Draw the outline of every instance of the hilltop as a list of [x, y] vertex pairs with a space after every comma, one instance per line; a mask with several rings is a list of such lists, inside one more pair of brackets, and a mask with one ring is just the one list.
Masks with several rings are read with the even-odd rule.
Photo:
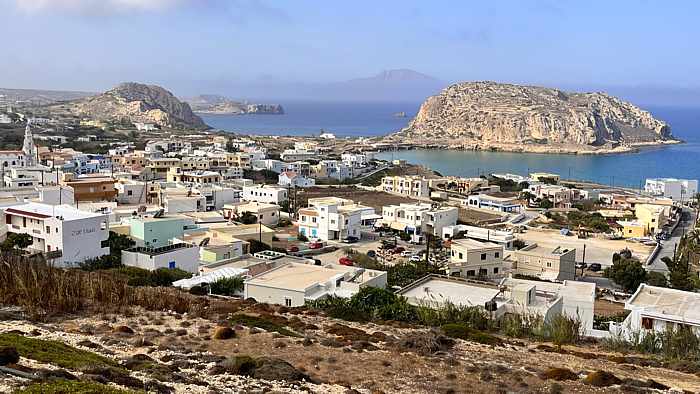
[[423, 142], [440, 143], [477, 149], [492, 149], [534, 151], [606, 151], [639, 145], [674, 142], [669, 125], [636, 106], [604, 93], [571, 93], [551, 88], [506, 84], [491, 82], [465, 82], [451, 85], [439, 94], [428, 98], [422, 105], [417, 115], [406, 128], [391, 136], [390, 139], [419, 143]]
[[119, 85], [101, 94], [61, 104], [61, 109], [66, 110], [78, 116], [89, 118], [93, 120], [109, 122], [152, 123], [162, 127], [177, 128], [194, 128], [201, 129], [207, 127], [200, 117], [195, 115], [188, 104], [180, 101], [169, 91], [159, 86], [128, 82]]

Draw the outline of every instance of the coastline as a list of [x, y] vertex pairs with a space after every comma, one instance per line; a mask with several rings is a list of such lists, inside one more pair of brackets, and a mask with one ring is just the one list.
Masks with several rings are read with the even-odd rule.
[[394, 149], [407, 150], [415, 149], [438, 150], [469, 151], [482, 151], [516, 153], [521, 153], [567, 155], [608, 155], [632, 153], [637, 153], [644, 149], [648, 149], [680, 144], [686, 143], [684, 141], [675, 139], [671, 140], [633, 143], [611, 147], [598, 148], [587, 145], [549, 144], [545, 145], [529, 144], [501, 143], [483, 143], [477, 142], [458, 144], [437, 144], [433, 141], [400, 142], [388, 141], [380, 141], [389, 146], [388, 149], [378, 149], [381, 151]]

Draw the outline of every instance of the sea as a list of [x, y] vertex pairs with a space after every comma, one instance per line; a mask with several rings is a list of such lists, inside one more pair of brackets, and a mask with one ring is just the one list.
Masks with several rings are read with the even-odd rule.
[[[430, 150], [416, 150], [383, 152], [377, 157], [383, 159], [403, 159], [410, 163], [424, 165], [437, 171], [444, 175], [473, 176], [495, 173], [510, 173], [525, 175], [531, 172], [551, 172], [560, 174], [563, 178], [594, 182], [611, 186], [641, 188], [646, 178], [667, 177], [700, 179], [700, 108], [680, 107], [652, 107], [644, 107], [656, 117], [669, 123], [675, 136], [685, 141], [683, 144], [645, 148], [639, 152], [603, 155], [580, 155]], [[352, 137], [384, 135], [405, 127], [418, 110], [420, 102], [321, 102], [299, 101], [282, 103], [286, 113], [282, 115], [203, 115], [204, 122], [215, 128], [242, 134], [316, 136], [323, 132], [330, 132], [339, 137]], [[406, 112], [406, 117], [394, 116], [400, 112]]]

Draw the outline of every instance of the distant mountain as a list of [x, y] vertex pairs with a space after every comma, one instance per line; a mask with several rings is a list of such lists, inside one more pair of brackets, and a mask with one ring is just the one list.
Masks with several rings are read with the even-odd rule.
[[94, 95], [96, 94], [93, 92], [66, 91], [43, 90], [27, 89], [18, 89], [0, 88], [0, 98], [9, 103], [18, 102], [26, 102], [37, 105], [41, 105], [50, 104], [61, 101], [66, 101], [75, 100]]
[[65, 105], [66, 109], [77, 115], [91, 118], [95, 120], [119, 122], [127, 121], [133, 123], [139, 122], [156, 124], [163, 127], [182, 128], [203, 128], [207, 127], [200, 117], [194, 114], [188, 104], [180, 101], [169, 91], [159, 86], [130, 82], [121, 84], [116, 87], [101, 94], [71, 102]]
[[198, 113], [219, 114], [235, 114], [239, 115], [248, 114], [285, 114], [282, 106], [278, 104], [254, 104], [246, 102], [241, 102], [232, 100], [224, 96], [218, 95], [200, 95], [190, 98], [183, 99], [185, 102], [189, 103], [193, 110]]
[[343, 97], [350, 99], [359, 99], [385, 101], [408, 101], [423, 100], [428, 96], [436, 94], [448, 84], [428, 75], [408, 69], [395, 69], [393, 70], [385, 70], [371, 77], [354, 79], [329, 85], [326, 89], [326, 94]]

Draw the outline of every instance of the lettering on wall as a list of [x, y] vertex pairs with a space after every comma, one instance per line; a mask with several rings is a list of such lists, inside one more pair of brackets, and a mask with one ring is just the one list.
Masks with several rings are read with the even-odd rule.
[[75, 230], [72, 231], [71, 235], [74, 237], [85, 235], [96, 232], [96, 228], [92, 227], [94, 228], [87, 228]]

